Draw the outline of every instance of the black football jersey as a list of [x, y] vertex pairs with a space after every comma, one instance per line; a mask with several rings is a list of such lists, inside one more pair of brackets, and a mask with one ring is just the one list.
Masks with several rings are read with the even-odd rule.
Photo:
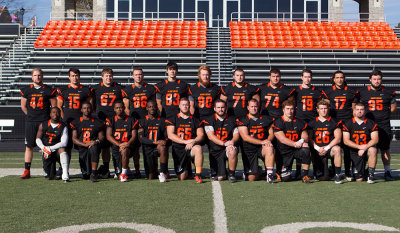
[[179, 107], [179, 102], [182, 97], [189, 97], [189, 86], [186, 82], [181, 80], [177, 80], [174, 82], [170, 82], [166, 79], [165, 79], [154, 86], [161, 100], [163, 108], [161, 115], [167, 119], [171, 118], [175, 116], [180, 112]]
[[[306, 130], [308, 126], [306, 122], [300, 119], [295, 118], [291, 121], [285, 121], [283, 115], [275, 120], [273, 124], [273, 128], [274, 132], [276, 132], [283, 131], [283, 132], [287, 138], [293, 141], [297, 141], [302, 138], [301, 137], [302, 131]], [[283, 154], [289, 153], [295, 151], [293, 150], [297, 150], [293, 147], [288, 146], [282, 143], [278, 140], [277, 141], [277, 147], [279, 151]]]
[[54, 129], [51, 125], [51, 120], [47, 120], [42, 123], [42, 131], [43, 135], [42, 140], [44, 146], [52, 146], [60, 142], [61, 140], [62, 135], [63, 131], [66, 126], [63, 122], [60, 122]]
[[159, 116], [154, 118], [155, 119], [151, 119], [146, 115], [145, 117], [139, 120], [139, 128], [143, 128], [143, 136], [154, 142], [158, 140], [164, 140], [167, 138], [166, 131], [165, 119]]
[[[269, 134], [269, 129], [271, 125], [273, 122], [273, 118], [269, 116], [261, 115], [259, 117], [255, 118], [251, 118], [249, 114], [245, 115], [247, 116], [241, 118], [237, 120], [237, 126], [240, 127], [246, 127], [250, 136], [255, 138], [256, 139], [260, 140], [264, 140], [268, 138]], [[259, 147], [259, 145], [256, 145], [243, 141], [243, 147], [245, 151], [250, 150], [252, 150]]]
[[[210, 116], [203, 121], [204, 125], [204, 127], [211, 126], [214, 130], [213, 132], [215, 136], [216, 136], [221, 140], [225, 142], [232, 140], [234, 131], [237, 126], [236, 127], [236, 122], [235, 117], [232, 116], [228, 117], [228, 116], [222, 120], [218, 119], [217, 114], [214, 113], [214, 114]], [[221, 146], [216, 144], [210, 140], [209, 139], [209, 143], [210, 153], [218, 152], [224, 150], [225, 150], [225, 146]]]
[[77, 130], [77, 135], [78, 139], [84, 143], [86, 143], [90, 141], [94, 141], [98, 139], [98, 135], [100, 131], [104, 130], [105, 126], [104, 122], [96, 118], [92, 117], [91, 118], [87, 120], [83, 119], [83, 117], [79, 117], [81, 118], [76, 119], [70, 123], [70, 127], [74, 130]]
[[335, 118], [340, 120], [351, 119], [353, 116], [352, 103], [355, 102], [356, 92], [355, 90], [347, 86], [341, 89], [337, 89], [335, 85], [332, 86], [322, 91], [322, 97], [329, 100], [331, 108], [330, 115]]
[[[177, 114], [176, 116], [166, 120], [166, 126], [175, 126], [175, 128], [174, 133], [180, 138], [184, 140], [196, 139], [197, 135], [197, 128], [201, 127], [202, 126], [202, 122], [192, 116], [190, 116], [186, 119], [180, 116], [180, 114]], [[173, 145], [182, 145], [175, 142], [172, 142]]]
[[373, 121], [367, 118], [361, 123], [363, 124], [358, 124], [354, 118], [351, 119], [346, 121], [343, 126], [343, 131], [345, 132], [349, 132], [350, 134], [350, 140], [358, 145], [363, 145], [368, 143], [371, 139], [371, 133], [375, 131], [378, 131], [378, 127], [376, 123]]
[[123, 90], [122, 91], [123, 98], [129, 99], [130, 116], [131, 116], [136, 119], [142, 119], [147, 115], [147, 111], [146, 109], [147, 105], [147, 101], [155, 97], [156, 90], [153, 85], [148, 84], [144, 83], [142, 87], [138, 87], [133, 84], [129, 86], [128, 86]]
[[307, 122], [308, 122], [313, 119], [317, 116], [316, 107], [316, 105], [322, 94], [320, 90], [313, 86], [309, 88], [304, 88], [301, 86], [295, 88], [296, 103], [296, 118], [301, 119]]
[[57, 89], [54, 89], [46, 85], [43, 85], [39, 88], [35, 88], [33, 84], [32, 84], [20, 90], [22, 97], [27, 99], [27, 108], [28, 112], [27, 116], [27, 120], [33, 122], [42, 122], [50, 118], [50, 99], [56, 97], [57, 93]]
[[340, 128], [342, 123], [341, 121], [337, 122], [334, 118], [330, 117], [328, 118], [323, 122], [320, 121], [319, 117], [316, 117], [316, 118], [310, 121], [309, 124], [309, 129], [312, 130], [312, 138], [316, 145], [320, 147], [323, 147], [328, 145], [334, 138], [334, 131], [338, 128]]
[[119, 142], [119, 143], [126, 142], [127, 142], [131, 139], [132, 135], [132, 130], [137, 129], [138, 125], [138, 121], [132, 118], [127, 116], [122, 119], [120, 119], [115, 115], [114, 117], [110, 119], [106, 118], [106, 123], [107, 127], [112, 129], [112, 134], [115, 140]]
[[109, 118], [111, 119], [115, 114], [114, 110], [113, 105], [115, 101], [122, 101], [122, 86], [114, 82], [110, 87], [107, 87], [102, 83], [95, 85], [92, 89], [92, 91], [95, 97], [96, 107], [96, 112], [98, 116], [101, 120], [105, 120], [105, 118]]
[[208, 87], [205, 87], [198, 82], [194, 85], [190, 87], [190, 95], [193, 97], [195, 106], [195, 111], [194, 116], [200, 119], [204, 119], [214, 114], [213, 105], [214, 101], [218, 98], [221, 92], [221, 88], [218, 86], [211, 83]]
[[223, 95], [227, 97], [227, 104], [228, 110], [227, 112], [229, 116], [235, 116], [236, 118], [240, 118], [244, 116], [248, 113], [247, 107], [247, 103], [254, 95], [259, 93], [259, 89], [256, 87], [250, 84], [246, 83], [240, 88], [235, 85], [235, 82], [233, 82], [224, 87], [221, 87], [221, 91]]
[[278, 87], [274, 89], [271, 86], [269, 81], [267, 84], [260, 85], [259, 87], [260, 91], [261, 113], [263, 115], [268, 115], [275, 118], [278, 118], [283, 115], [281, 104], [291, 96], [294, 95], [295, 90], [294, 88], [290, 88], [282, 84]]
[[390, 129], [390, 117], [391, 113], [390, 111], [392, 103], [395, 103], [395, 99], [394, 99], [396, 92], [387, 88], [383, 86], [378, 90], [371, 89], [371, 86], [361, 88], [358, 92], [358, 97], [360, 102], [366, 106], [367, 114], [366, 116], [377, 123], [381, 127]]
[[86, 101], [87, 101], [90, 96], [92, 95], [91, 90], [87, 87], [80, 85], [75, 88], [74, 88], [70, 85], [67, 86], [59, 89], [58, 92], [57, 98], [63, 101], [63, 106], [64, 116], [63, 121], [67, 123], [68, 124], [74, 120], [74, 119], [78, 119], [81, 115], [81, 104]]

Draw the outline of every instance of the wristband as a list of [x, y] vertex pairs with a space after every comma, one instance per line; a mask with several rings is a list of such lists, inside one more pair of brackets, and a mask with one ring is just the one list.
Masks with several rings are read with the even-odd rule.
[[320, 147], [316, 145], [314, 145], [314, 149], [317, 151], [319, 151]]
[[101, 142], [99, 141], [101, 140], [97, 139], [95, 140], [96, 144], [99, 144]]
[[331, 148], [329, 145], [325, 147], [324, 150], [327, 151]]
[[300, 140], [297, 141], [303, 143], [304, 143], [304, 139], [300, 139]]

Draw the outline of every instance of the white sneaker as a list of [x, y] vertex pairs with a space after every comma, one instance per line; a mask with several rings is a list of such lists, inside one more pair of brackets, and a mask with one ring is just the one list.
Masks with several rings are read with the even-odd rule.
[[355, 181], [354, 180], [352, 176], [351, 176], [346, 176], [346, 180], [349, 182]]
[[70, 180], [68, 172], [63, 172], [62, 175], [62, 180], [65, 182], [69, 182]]
[[123, 182], [127, 182], [128, 180], [128, 176], [125, 174], [120, 174], [119, 178], [120, 176], [120, 181]]
[[368, 184], [374, 184], [375, 183], [374, 178], [374, 176], [369, 175], [367, 181]]
[[163, 183], [167, 181], [166, 176], [165, 174], [161, 172], [159, 176], [158, 177], [160, 182]]

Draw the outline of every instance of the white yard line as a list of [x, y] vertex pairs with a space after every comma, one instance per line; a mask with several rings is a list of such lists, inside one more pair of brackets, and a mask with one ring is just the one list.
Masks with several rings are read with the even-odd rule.
[[220, 184], [218, 181], [212, 181], [213, 200], [214, 202], [214, 214], [213, 212], [214, 218], [214, 224], [215, 228], [214, 232], [217, 233], [228, 233], [227, 224], [227, 220], [226, 216], [224, 203], [223, 198], [223, 196]]

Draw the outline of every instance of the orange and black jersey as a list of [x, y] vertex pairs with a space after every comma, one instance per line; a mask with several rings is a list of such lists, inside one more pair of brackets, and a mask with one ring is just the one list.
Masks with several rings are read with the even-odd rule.
[[154, 86], [156, 90], [156, 98], [161, 100], [162, 105], [163, 109], [161, 115], [167, 119], [173, 117], [179, 113], [179, 102], [182, 97], [188, 97], [190, 92], [189, 86], [186, 82], [181, 80], [177, 80], [174, 82], [170, 82], [166, 79], [165, 79]]
[[43, 135], [42, 140], [44, 146], [52, 146], [60, 142], [62, 137], [63, 131], [66, 126], [63, 122], [60, 122], [57, 126], [53, 128], [51, 125], [51, 120], [47, 120], [42, 123], [42, 131]]
[[115, 116], [109, 119], [107, 117], [106, 122], [107, 127], [112, 129], [112, 134], [115, 140], [119, 142], [120, 143], [127, 142], [131, 139], [132, 135], [132, 130], [137, 129], [138, 127], [138, 120], [133, 119], [135, 118], [129, 117], [127, 116], [122, 119], [119, 119], [115, 114]]
[[301, 86], [295, 88], [296, 103], [296, 117], [305, 121], [308, 122], [313, 119], [317, 116], [316, 107], [316, 105], [319, 100], [322, 96], [322, 92], [316, 88], [317, 87], [312, 86], [309, 88], [304, 88]]
[[261, 114], [264, 115], [268, 115], [275, 118], [278, 118], [283, 115], [282, 108], [282, 103], [290, 97], [295, 94], [295, 90], [294, 88], [290, 88], [282, 84], [278, 87], [274, 89], [271, 86], [269, 81], [267, 84], [264, 84], [259, 86], [260, 92], [260, 100]]
[[98, 136], [99, 132], [104, 130], [105, 126], [104, 122], [96, 118], [92, 117], [91, 118], [86, 120], [81, 117], [77, 119], [70, 123], [70, 125], [72, 129], [77, 131], [77, 135], [78, 139], [84, 143], [86, 143], [90, 141], [94, 141], [98, 139]]
[[233, 82], [224, 87], [221, 87], [221, 91], [223, 95], [227, 97], [227, 104], [228, 110], [227, 112], [229, 116], [235, 116], [236, 118], [240, 118], [244, 116], [248, 113], [247, 107], [247, 103], [254, 95], [259, 93], [259, 89], [256, 87], [250, 84], [246, 83], [240, 88], [235, 85], [235, 82]]
[[375, 131], [378, 131], [378, 127], [376, 123], [373, 121], [367, 118], [360, 124], [358, 124], [354, 118], [351, 119], [346, 121], [343, 126], [343, 131], [345, 132], [349, 132], [350, 134], [350, 140], [357, 144], [358, 145], [363, 145], [368, 143], [371, 139], [371, 133]]
[[142, 144], [148, 144], [152, 145], [154, 141], [155, 142], [159, 140], [164, 140], [167, 138], [166, 131], [165, 119], [159, 116], [158, 116], [153, 119], [151, 119], [146, 115], [145, 117], [139, 120], [139, 128], [144, 130], [142, 134], [140, 134], [139, 139]]
[[[190, 116], [186, 119], [181, 116], [179, 115], [181, 114], [178, 114], [174, 117], [170, 118], [165, 121], [167, 127], [168, 126], [175, 126], [174, 134], [175, 134], [180, 138], [184, 140], [196, 139], [197, 135], [197, 128], [202, 127], [203, 123], [204, 122], [201, 122], [197, 119], [192, 116]], [[172, 142], [173, 145], [183, 145], [175, 142]]]
[[327, 146], [334, 138], [334, 132], [337, 128], [341, 128], [342, 123], [341, 121], [337, 122], [336, 120], [331, 117], [328, 118], [323, 122], [320, 121], [319, 117], [315, 118], [309, 122], [309, 128], [312, 132], [312, 138], [316, 145], [320, 147]]
[[[213, 134], [219, 138], [221, 140], [225, 142], [232, 140], [234, 131], [237, 126], [236, 127], [236, 122], [235, 117], [231, 116], [230, 117], [226, 116], [227, 117], [221, 120], [218, 118], [216, 113], [214, 113], [214, 114], [210, 116], [203, 121], [205, 129], [207, 129], [207, 127], [212, 127], [213, 131]], [[224, 150], [225, 150], [225, 146], [221, 146], [216, 144], [210, 140], [209, 139], [209, 143], [210, 153], [218, 152]]]
[[[303, 131], [307, 129], [308, 125], [304, 120], [294, 118], [292, 121], [285, 121], [283, 115], [275, 120], [273, 124], [273, 128], [274, 132], [276, 132], [283, 131], [283, 132], [287, 138], [293, 141], [297, 141], [301, 139], [301, 135]], [[289, 153], [292, 152], [297, 149], [294, 148], [286, 145], [277, 140], [277, 147], [279, 151], [283, 154]]]
[[335, 85], [332, 86], [322, 91], [322, 96], [324, 99], [328, 99], [330, 102], [331, 109], [330, 114], [333, 118], [340, 119], [351, 119], [353, 115], [352, 104], [355, 100], [357, 94], [355, 90], [347, 86], [341, 89], [337, 89]]
[[142, 119], [147, 115], [147, 111], [146, 109], [147, 105], [147, 101], [155, 97], [156, 90], [153, 85], [152, 85], [145, 83], [140, 87], [136, 86], [133, 84], [129, 86], [128, 86], [123, 90], [122, 91], [123, 98], [129, 99], [130, 116], [134, 117], [136, 119]]
[[378, 90], [371, 89], [371, 86], [367, 86], [358, 90], [358, 94], [357, 99], [366, 106], [367, 114], [366, 116], [376, 122], [381, 127], [389, 128], [390, 131], [390, 126], [391, 104], [395, 103], [396, 101], [394, 97], [396, 92], [387, 88], [383, 86]]
[[[247, 114], [247, 115], [237, 120], [237, 126], [240, 127], [246, 127], [248, 131], [248, 134], [252, 137], [259, 140], [264, 140], [268, 138], [269, 136], [269, 129], [272, 124], [274, 119], [271, 116], [261, 115], [256, 118], [251, 118], [249, 114]], [[259, 147], [259, 145], [256, 145], [243, 141], [243, 146], [245, 150], [250, 150], [255, 149]]]
[[27, 111], [28, 109], [27, 117], [27, 121], [34, 122], [41, 122], [49, 119], [50, 111], [50, 99], [56, 97], [57, 93], [57, 89], [52, 88], [46, 85], [42, 85], [40, 88], [35, 88], [33, 84], [32, 84], [20, 90], [22, 97], [27, 99]]
[[110, 87], [107, 87], [102, 83], [96, 85], [91, 89], [95, 97], [96, 109], [98, 116], [101, 120], [105, 120], [105, 118], [112, 118], [115, 114], [113, 105], [115, 101], [122, 101], [122, 86], [114, 82], [115, 83], [112, 83]]
[[58, 93], [57, 98], [63, 101], [63, 106], [64, 116], [63, 121], [67, 123], [68, 124], [74, 120], [74, 119], [78, 119], [81, 115], [81, 104], [86, 101], [88, 100], [88, 98], [92, 96], [92, 94], [91, 90], [87, 87], [80, 85], [74, 88], [70, 85], [67, 86], [59, 89], [58, 88]]
[[190, 94], [192, 97], [194, 101], [195, 107], [195, 111], [194, 116], [202, 120], [214, 114], [213, 105], [214, 101], [218, 98], [221, 92], [221, 88], [218, 86], [211, 83], [206, 87], [201, 84], [198, 81], [196, 84], [190, 87]]

